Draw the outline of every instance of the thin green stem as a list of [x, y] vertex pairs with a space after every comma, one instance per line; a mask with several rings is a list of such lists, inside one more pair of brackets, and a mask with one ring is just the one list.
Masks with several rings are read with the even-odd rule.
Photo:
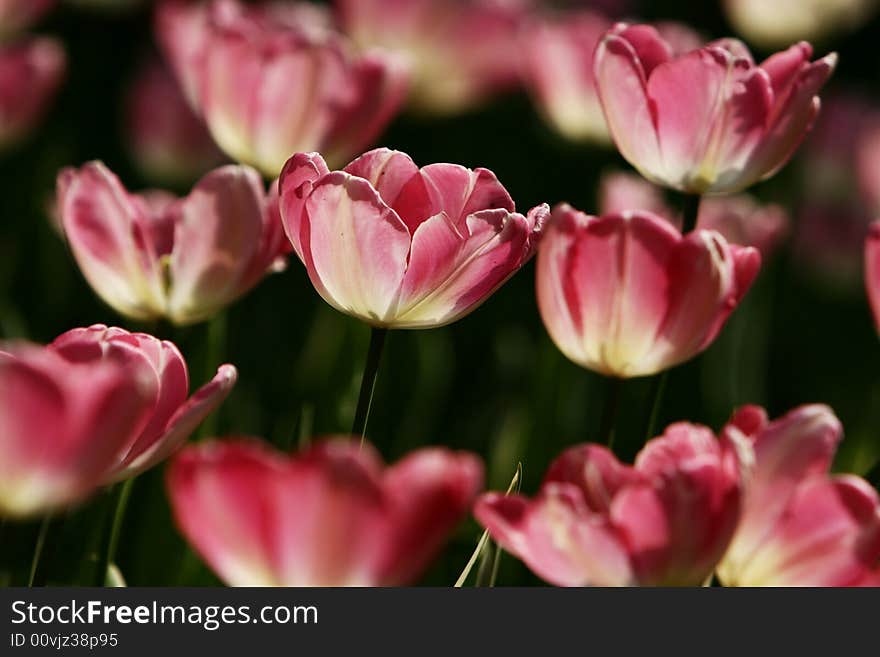
[[653, 379], [651, 389], [648, 397], [649, 401], [649, 410], [646, 416], [645, 427], [643, 435], [645, 443], [653, 438], [656, 427], [657, 420], [669, 374], [668, 369], [656, 375]]
[[607, 391], [599, 429], [599, 440], [610, 448], [613, 448], [615, 429], [623, 383], [623, 379], [615, 377], [607, 377]]
[[[227, 335], [227, 315], [225, 311], [220, 311], [207, 323], [205, 334], [204, 369], [203, 380], [208, 381], [212, 379], [218, 367], [222, 362], [225, 356]], [[217, 432], [219, 413], [219, 408], [206, 417], [196, 435], [198, 439], [213, 437]]]
[[372, 327], [367, 356], [361, 383], [356, 410], [352, 427], [352, 435], [361, 436], [361, 446], [365, 439], [366, 430], [383, 349], [389, 329]]
[[29, 588], [34, 586], [35, 581], [38, 568], [44, 549], [46, 540], [52, 520], [51, 516], [46, 515], [43, 519], [40, 526], [29, 573], [28, 583], [27, 585]]
[[107, 524], [98, 565], [95, 581], [95, 586], [104, 586], [110, 564], [114, 563], [119, 540], [128, 502], [134, 483], [135, 478], [130, 478], [118, 487], [112, 518]]
[[685, 194], [683, 201], [682, 215], [683, 219], [682, 228], [682, 234], [686, 234], [691, 232], [695, 229], [697, 225], [701, 196], [694, 194]]

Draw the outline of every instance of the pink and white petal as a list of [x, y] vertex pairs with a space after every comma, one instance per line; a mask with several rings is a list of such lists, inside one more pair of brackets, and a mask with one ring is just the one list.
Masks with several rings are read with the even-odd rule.
[[205, 320], [241, 294], [241, 284], [250, 263], [258, 251], [262, 237], [265, 195], [262, 181], [257, 172], [248, 167], [229, 165], [215, 170], [203, 177], [178, 207], [179, 214], [175, 228], [175, 246], [169, 262], [170, 289], [168, 314], [171, 320], [180, 325]]
[[306, 264], [312, 282], [328, 303], [341, 311], [378, 326], [389, 324], [395, 319], [399, 293], [406, 268], [410, 249], [410, 236], [406, 226], [394, 211], [387, 206], [368, 182], [343, 172], [333, 172], [320, 179], [306, 201], [308, 240], [303, 236], [304, 255], [306, 241], [311, 261]]
[[[282, 583], [287, 586], [375, 586], [381, 583], [381, 565], [389, 543], [393, 539], [390, 503], [383, 494], [381, 476], [381, 458], [368, 446], [361, 450], [358, 439], [347, 437], [322, 442], [290, 461], [283, 485], [277, 492], [276, 539], [273, 545], [274, 562], [278, 563]], [[284, 500], [296, 501], [293, 507]]]
[[444, 213], [422, 223], [414, 234], [409, 264], [403, 282], [397, 319], [397, 326], [416, 327], [440, 326], [456, 321], [485, 301], [495, 290], [517, 271], [530, 253], [530, 227], [524, 216], [501, 209], [480, 211], [467, 217], [465, 228], [467, 234], [459, 236], [457, 229]]
[[790, 501], [788, 508], [762, 546], [743, 567], [737, 580], [725, 583], [747, 586], [849, 586], [859, 584], [877, 572], [880, 555], [880, 500], [876, 491], [865, 480], [848, 475], [831, 478], [821, 475], [807, 480], [799, 487]]
[[634, 468], [619, 461], [611, 450], [601, 445], [590, 443], [568, 448], [555, 459], [545, 474], [544, 483], [568, 483], [581, 489], [584, 501], [591, 511], [604, 514], [608, 513], [615, 495], [625, 486], [640, 482], [642, 478]]
[[110, 475], [111, 481], [129, 477], [144, 471], [164, 460], [182, 446], [199, 424], [224, 401], [237, 381], [237, 370], [233, 365], [225, 364], [220, 367], [212, 380], [200, 388], [188, 399], [180, 405], [167, 421], [159, 435], [144, 432], [125, 457], [124, 461]]
[[753, 443], [755, 462], [747, 481], [742, 517], [736, 534], [719, 572], [725, 578], [732, 579], [764, 550], [764, 544], [772, 538], [778, 524], [787, 513], [792, 499], [803, 481], [827, 472], [842, 436], [842, 425], [829, 407], [817, 404], [800, 407], [764, 426], [756, 424], [760, 418], [750, 411], [751, 420], [740, 411], [734, 423], [725, 428], [725, 433], [742, 433]]
[[377, 192], [386, 205], [393, 208], [403, 188], [413, 177], [419, 173], [419, 168], [406, 153], [385, 148], [377, 148], [360, 156], [345, 167], [344, 171], [353, 176], [363, 178], [369, 182]]
[[306, 199], [317, 181], [323, 176], [330, 172], [321, 154], [314, 153], [296, 153], [286, 163], [280, 175], [279, 182], [280, 210], [284, 231], [292, 246], [301, 261], [305, 262], [303, 251], [302, 238], [303, 211]]
[[482, 487], [483, 467], [479, 457], [469, 453], [456, 453], [442, 448], [427, 448], [414, 452], [386, 470], [383, 479], [383, 489], [391, 507], [393, 540], [389, 542], [382, 568], [382, 582], [386, 585], [405, 585], [413, 582], [440, 550], [452, 531], [467, 515], [477, 494]]
[[97, 294], [107, 303], [119, 312], [137, 319], [154, 319], [164, 313], [164, 293], [159, 255], [151, 242], [151, 234], [146, 228], [149, 220], [138, 213], [138, 208], [115, 175], [99, 162], [90, 162], [78, 170], [65, 169], [58, 176], [58, 206], [64, 231], [74, 256], [83, 274]]
[[880, 222], [873, 222], [870, 227], [868, 236], [865, 243], [865, 283], [869, 304], [873, 314], [878, 333], [880, 333]]
[[645, 78], [649, 77], [658, 66], [670, 60], [674, 54], [671, 46], [657, 28], [651, 25], [643, 24], [630, 25], [624, 24], [618, 24], [613, 28], [612, 33], [625, 40], [633, 49], [643, 70]]
[[498, 493], [487, 493], [478, 500], [473, 514], [501, 547], [523, 561], [538, 576], [550, 583], [559, 586], [624, 586], [632, 584], [634, 580], [626, 548], [613, 529], [601, 515], [592, 513], [585, 505], [577, 488], [567, 484], [551, 483], [542, 488], [540, 496], [532, 501], [517, 495], [508, 496]]
[[800, 74], [793, 83], [786, 99], [775, 107], [768, 126], [765, 138], [750, 160], [748, 166], [754, 172], [758, 179], [764, 179], [774, 174], [785, 165], [812, 126], [820, 108], [820, 101], [817, 94], [829, 78], [836, 67], [837, 55], [832, 53], [802, 69]]
[[619, 36], [607, 35], [599, 44], [594, 57], [594, 75], [597, 89], [608, 128], [622, 156], [648, 178], [662, 183], [660, 176], [663, 171], [663, 163], [656, 126], [656, 117], [647, 93], [647, 80], [641, 63], [632, 45]]
[[784, 102], [794, 84], [804, 68], [809, 65], [813, 52], [812, 46], [804, 40], [784, 50], [773, 54], [760, 64], [760, 68], [766, 71], [770, 79], [775, 100], [779, 102]]

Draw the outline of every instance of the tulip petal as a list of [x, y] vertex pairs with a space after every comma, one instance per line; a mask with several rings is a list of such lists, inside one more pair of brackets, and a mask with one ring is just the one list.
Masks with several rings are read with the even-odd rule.
[[607, 125], [616, 145], [625, 159], [635, 166], [647, 178], [656, 180], [652, 173], [664, 170], [656, 124], [656, 116], [648, 98], [646, 74], [635, 50], [631, 44], [619, 36], [607, 35], [599, 44], [594, 57], [594, 74]]
[[175, 229], [175, 247], [170, 258], [169, 271], [171, 282], [168, 315], [175, 323], [186, 324], [206, 319], [242, 293], [241, 283], [258, 250], [262, 238], [265, 194], [261, 179], [253, 169], [231, 165], [214, 170], [203, 178], [177, 208], [179, 215]]
[[303, 212], [305, 201], [317, 180], [330, 171], [320, 153], [296, 153], [287, 161], [279, 179], [280, 208], [284, 230], [294, 249], [301, 261], [305, 262], [303, 247]]
[[140, 206], [128, 194], [117, 177], [99, 162], [91, 162], [78, 170], [66, 169], [58, 177], [58, 202], [62, 225], [74, 256], [83, 274], [97, 294], [108, 304], [125, 315], [139, 319], [155, 319], [164, 313], [164, 290], [160, 254], [154, 243], [149, 224], [154, 218], [144, 216]]
[[407, 154], [385, 148], [379, 148], [368, 152], [357, 158], [345, 167], [344, 171], [353, 176], [357, 176], [366, 180], [371, 184], [386, 205], [395, 209], [402, 218], [404, 217], [396, 203], [401, 191], [412, 178], [419, 173], [419, 168]]
[[873, 313], [878, 332], [880, 332], [880, 222], [876, 222], [871, 225], [869, 234], [865, 244], [865, 284], [871, 309]]
[[306, 202], [305, 211], [308, 215], [308, 254], [305, 247], [305, 239], [301, 240], [310, 277], [318, 290], [329, 304], [342, 311], [360, 317], [366, 322], [381, 325], [393, 317], [410, 247], [410, 238], [407, 228], [394, 211], [385, 204], [367, 181], [342, 172], [333, 172], [320, 179]]
[[619, 490], [627, 485], [639, 482], [642, 478], [633, 468], [618, 461], [611, 450], [603, 446], [594, 444], [585, 444], [569, 448], [554, 460], [544, 477], [544, 483], [550, 482], [571, 484], [580, 488], [585, 502], [592, 511], [599, 513], [608, 513], [612, 500]]
[[402, 585], [410, 583], [420, 574], [439, 550], [450, 533], [467, 513], [482, 483], [482, 464], [476, 456], [465, 453], [455, 453], [440, 448], [419, 450], [390, 467], [384, 475], [383, 487], [393, 509], [391, 525], [394, 537], [380, 569], [384, 573], [381, 580], [387, 585]]
[[538, 575], [550, 583], [561, 586], [624, 586], [630, 584], [633, 578], [625, 548], [614, 531], [601, 516], [593, 514], [585, 505], [577, 488], [566, 484], [553, 483], [542, 490], [540, 497], [531, 502], [520, 496], [507, 496], [497, 493], [484, 494], [478, 501], [473, 514], [501, 547], [523, 561]]

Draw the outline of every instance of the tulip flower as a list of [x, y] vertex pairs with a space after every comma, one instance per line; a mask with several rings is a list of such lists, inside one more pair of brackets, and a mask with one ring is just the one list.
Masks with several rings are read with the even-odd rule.
[[71, 363], [90, 364], [105, 362], [123, 362], [137, 370], [142, 379], [149, 381], [154, 391], [146, 423], [135, 436], [135, 440], [118, 454], [118, 459], [104, 475], [105, 484], [131, 477], [152, 467], [176, 451], [205, 418], [217, 408], [228, 395], [237, 380], [237, 368], [228, 364], [221, 365], [213, 379], [189, 397], [189, 377], [186, 362], [175, 344], [143, 333], [131, 333], [121, 328], [110, 328], [99, 324], [86, 328], [73, 329], [60, 336], [48, 347]]
[[619, 24], [605, 35], [595, 53], [594, 74], [608, 127], [621, 154], [648, 180], [695, 195], [737, 192], [774, 174], [786, 163], [811, 126], [820, 108], [818, 93], [835, 68], [836, 53], [811, 63], [812, 47], [804, 41], [756, 65], [744, 44], [732, 39], [717, 41], [679, 56], [673, 56], [671, 46], [651, 26]]
[[763, 409], [747, 406], [736, 414], [724, 432], [728, 437], [751, 442], [755, 459], [744, 494], [742, 517], [728, 551], [718, 568], [719, 579], [727, 586], [829, 586], [880, 585], [880, 496], [866, 481], [851, 475], [829, 475], [827, 471], [842, 434], [842, 427], [830, 408], [820, 405], [808, 405], [796, 409], [771, 423]]
[[776, 0], [772, 2], [761, 0], [725, 0], [724, 5], [727, 16], [734, 28], [748, 40], [764, 48], [782, 47], [799, 40], [817, 41], [839, 33], [855, 29], [868, 20], [876, 7], [876, 0]]
[[0, 516], [26, 517], [49, 512], [80, 501], [104, 483], [107, 472], [116, 467], [119, 455], [129, 448], [144, 424], [155, 394], [155, 387], [128, 363], [108, 360], [80, 363], [69, 360], [56, 350], [27, 344], [4, 345], [0, 354]]
[[102, 163], [91, 162], [78, 169], [65, 169], [58, 175], [58, 210], [64, 231], [78, 265], [93, 289], [106, 303], [125, 316], [142, 320], [165, 318], [178, 325], [206, 320], [257, 284], [268, 271], [283, 267], [283, 254], [287, 251], [278, 213], [276, 190], [267, 195], [258, 173], [249, 167], [228, 165], [205, 175], [186, 197], [178, 200], [166, 193], [130, 194]]
[[730, 244], [718, 232], [698, 230], [683, 237], [667, 220], [649, 212], [627, 212], [593, 218], [563, 203], [555, 208], [538, 252], [536, 282], [538, 305], [544, 324], [557, 347], [570, 359], [581, 366], [614, 377], [627, 378], [654, 374], [690, 359], [710, 345], [755, 278], [761, 263], [758, 250]]
[[23, 138], [39, 123], [62, 81], [66, 65], [65, 52], [55, 39], [41, 37], [21, 41], [11, 45], [0, 46], [0, 149]]
[[37, 21], [55, 5], [56, 0], [0, 0], [0, 39], [4, 39], [13, 35], [21, 33]]
[[130, 88], [127, 99], [127, 137], [130, 151], [138, 167], [148, 178], [164, 183], [190, 183], [211, 169], [223, 163], [223, 156], [211, 138], [204, 123], [194, 115], [172, 75], [158, 62], [152, 61], [142, 67]]
[[319, 150], [339, 164], [372, 143], [395, 114], [405, 95], [406, 77], [403, 67], [392, 58], [373, 52], [356, 57], [338, 36], [315, 30], [312, 25], [294, 25], [287, 15], [258, 9], [248, 10], [234, 2], [217, 2], [204, 6], [178, 8], [175, 2], [159, 14], [160, 38], [200, 115], [204, 118], [215, 141], [231, 158], [259, 169], [269, 177], [275, 178], [290, 155], [296, 151]]
[[536, 206], [525, 216], [516, 212], [510, 196], [492, 172], [485, 169], [471, 170], [455, 164], [432, 164], [419, 169], [409, 156], [396, 150], [376, 149], [358, 158], [340, 171], [331, 171], [318, 153], [299, 153], [290, 158], [280, 178], [281, 211], [285, 230], [319, 294], [334, 308], [379, 328], [429, 328], [448, 324], [473, 311], [532, 256], [548, 207]]
[[486, 492], [476, 503], [474, 515], [501, 547], [523, 561], [534, 573], [551, 584], [565, 586], [702, 585], [723, 555], [736, 527], [741, 501], [741, 469], [748, 458], [747, 447], [729, 438], [716, 439], [708, 428], [685, 423], [672, 424], [662, 436], [649, 441], [636, 458], [634, 467], [620, 463], [607, 448], [590, 443], [569, 448], [553, 462], [535, 499]]
[[410, 105], [419, 112], [443, 115], [456, 114], [472, 108], [488, 99], [492, 94], [515, 87], [520, 77], [522, 40], [518, 39], [525, 15], [523, 3], [489, 0], [336, 0], [340, 22], [348, 36], [364, 50], [378, 48], [396, 53], [405, 61], [411, 76]]
[[[789, 218], [785, 209], [777, 204], [760, 204], [753, 196], [743, 193], [735, 195], [704, 198], [699, 207], [697, 227], [718, 232], [730, 243], [758, 248], [765, 260], [789, 233]], [[678, 213], [668, 206], [660, 189], [637, 175], [620, 172], [604, 174], [600, 181], [599, 204], [600, 214], [612, 214], [630, 211], [647, 210], [668, 219], [675, 227], [680, 227], [682, 222]]]
[[865, 243], [865, 284], [871, 309], [873, 313], [878, 332], [880, 332], [880, 220], [871, 225], [869, 234]]
[[343, 440], [321, 443], [300, 454], [288, 457], [256, 441], [235, 440], [188, 447], [173, 461], [167, 479], [172, 508], [179, 528], [221, 579], [229, 585], [268, 586], [384, 586], [411, 584], [423, 571], [465, 515], [481, 485], [482, 467], [478, 457], [437, 448], [417, 450], [387, 469], [371, 446]]

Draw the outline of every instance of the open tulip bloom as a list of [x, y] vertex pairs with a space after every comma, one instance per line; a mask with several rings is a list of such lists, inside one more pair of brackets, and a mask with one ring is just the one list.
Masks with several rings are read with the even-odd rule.
[[750, 286], [760, 268], [760, 254], [756, 249], [729, 244], [717, 231], [696, 230], [683, 237], [667, 220], [648, 212], [626, 212], [594, 218], [563, 204], [556, 207], [544, 233], [537, 259], [536, 287], [540, 314], [553, 342], [569, 359], [588, 369], [620, 379], [654, 374], [688, 360], [709, 346]]
[[683, 423], [671, 425], [662, 436], [649, 441], [639, 454], [634, 466], [622, 465], [607, 448], [593, 444], [578, 445], [563, 452], [550, 467], [536, 498], [487, 492], [477, 502], [474, 515], [501, 547], [525, 562], [533, 572], [552, 584], [566, 586], [701, 585], [709, 578], [732, 538], [739, 516], [742, 492], [742, 468], [748, 460], [748, 448], [731, 437], [716, 438], [707, 427]]
[[214, 379], [188, 399], [189, 382], [186, 364], [174, 344], [148, 335], [97, 325], [68, 331], [46, 347], [23, 344], [8, 344], [0, 354], [0, 516], [27, 516], [48, 512], [79, 501], [101, 486], [133, 476], [155, 465], [177, 449], [201, 421], [221, 403], [236, 381], [236, 369], [230, 365], [220, 366]]
[[850, 475], [829, 475], [828, 470], [842, 434], [842, 426], [831, 410], [820, 404], [799, 407], [771, 423], [763, 409], [747, 406], [738, 412], [724, 431], [729, 437], [747, 441], [753, 446], [754, 458], [743, 501], [743, 512], [732, 542], [718, 569], [719, 580], [727, 586], [880, 586], [880, 500], [876, 491], [863, 479]]
[[675, 57], [671, 47], [652, 26], [620, 24], [611, 29], [599, 44], [594, 61], [595, 80], [609, 130], [621, 154], [646, 178], [677, 190], [697, 195], [739, 191], [774, 174], [787, 162], [811, 126], [820, 108], [818, 93], [835, 68], [835, 53], [811, 63], [812, 47], [803, 41], [756, 65], [744, 44], [733, 39], [724, 39]]
[[318, 444], [293, 457], [275, 451], [258, 441], [240, 439], [188, 447], [174, 460], [168, 474], [168, 491], [179, 528], [218, 575], [229, 585], [272, 586], [366, 586], [410, 584], [419, 576], [467, 513], [482, 484], [482, 465], [476, 456], [435, 447], [417, 450], [388, 468], [369, 445], [358, 446], [356, 439], [336, 439]]
[[468, 314], [484, 301], [532, 256], [548, 209], [546, 205], [535, 207], [526, 216], [516, 212], [513, 200], [492, 172], [485, 169], [471, 170], [455, 164], [431, 164], [420, 169], [407, 154], [382, 148], [367, 152], [340, 171], [331, 171], [318, 153], [298, 153], [289, 160], [280, 178], [281, 211], [286, 232], [318, 293], [333, 307], [378, 328], [429, 328], [449, 324]]
[[401, 63], [380, 53], [353, 54], [340, 36], [313, 27], [308, 20], [292, 20], [288, 15], [261, 7], [247, 8], [239, 3], [230, 0], [192, 5], [166, 1], [158, 14], [159, 37], [187, 91], [218, 145], [234, 160], [256, 167], [269, 177], [275, 178], [290, 155], [296, 151], [320, 150], [338, 165], [371, 144], [395, 114], [405, 97], [407, 77]]
[[178, 199], [164, 192], [129, 194], [116, 176], [100, 162], [91, 162], [78, 169], [67, 168], [59, 174], [57, 187], [58, 209], [63, 230], [80, 270], [97, 294], [118, 312], [133, 319], [150, 320], [165, 318], [176, 324], [189, 324], [208, 319], [257, 284], [267, 272], [283, 268], [288, 248], [278, 216], [277, 194], [274, 188], [267, 194], [260, 175], [250, 167], [226, 165], [205, 175], [185, 198]]

